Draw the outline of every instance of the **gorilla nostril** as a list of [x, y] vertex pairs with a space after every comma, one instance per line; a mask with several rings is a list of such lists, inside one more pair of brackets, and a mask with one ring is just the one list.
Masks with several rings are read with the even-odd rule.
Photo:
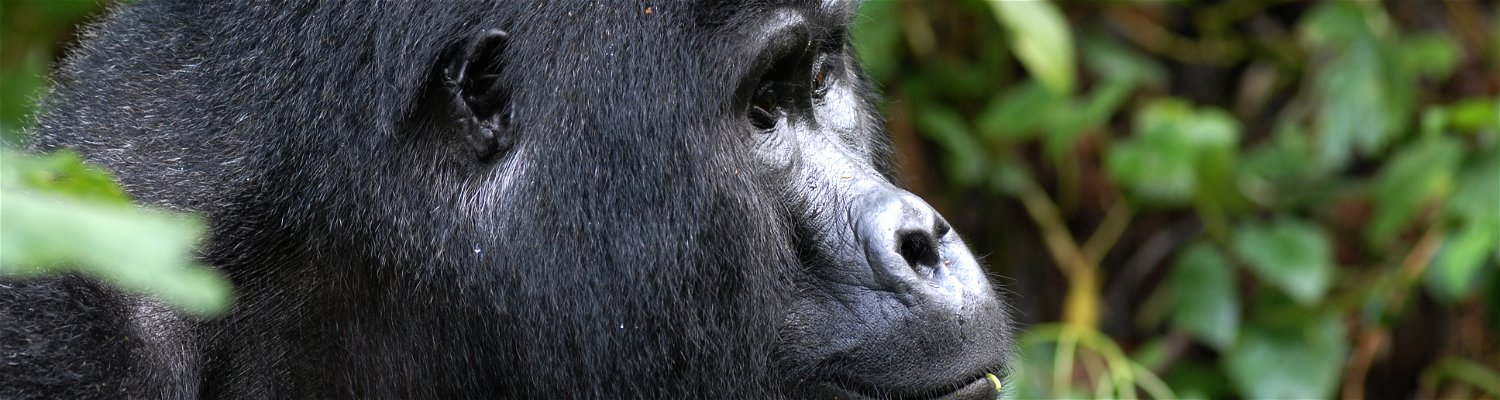
[[951, 225], [944, 219], [940, 216], [935, 218], [935, 224], [934, 228], [935, 236], [940, 242], [951, 230]]
[[898, 252], [911, 268], [916, 271], [921, 271], [921, 267], [934, 268], [938, 261], [937, 243], [934, 237], [921, 231], [910, 230], [898, 232]]

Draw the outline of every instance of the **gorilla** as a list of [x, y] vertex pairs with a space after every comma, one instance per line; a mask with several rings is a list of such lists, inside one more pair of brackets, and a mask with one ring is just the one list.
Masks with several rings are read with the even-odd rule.
[[205, 319], [75, 276], [0, 282], [0, 398], [995, 398], [1007, 367], [1012, 334], [1006, 304], [958, 235], [928, 204], [893, 183], [889, 140], [877, 111], [878, 98], [856, 64], [847, 31], [858, 5], [844, 0], [602, 2], [581, 0], [224, 2], [141, 0], [121, 6], [90, 28], [60, 68], [34, 130], [33, 151], [72, 149], [117, 175], [126, 191], [142, 203], [205, 215], [212, 225], [197, 257], [230, 278], [237, 304], [224, 318]]

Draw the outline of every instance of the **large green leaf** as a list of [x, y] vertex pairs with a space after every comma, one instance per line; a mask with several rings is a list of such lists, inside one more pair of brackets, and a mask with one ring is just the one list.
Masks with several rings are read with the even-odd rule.
[[1234, 253], [1246, 262], [1251, 270], [1263, 281], [1281, 289], [1301, 305], [1317, 304], [1323, 297], [1331, 282], [1334, 271], [1330, 240], [1316, 225], [1286, 217], [1282, 217], [1268, 223], [1248, 222], [1236, 228], [1231, 241]]
[[1232, 346], [1238, 332], [1240, 320], [1240, 311], [1234, 272], [1228, 260], [1212, 245], [1206, 242], [1200, 242], [1192, 245], [1178, 256], [1168, 281], [1175, 294], [1172, 319], [1174, 325], [1213, 347], [1222, 351]]
[[1393, 48], [1400, 48], [1403, 44], [1385, 36], [1390, 19], [1377, 7], [1367, 7], [1351, 2], [1329, 2], [1320, 4], [1302, 24], [1300, 33], [1315, 55], [1312, 66], [1312, 96], [1321, 107], [1315, 118], [1320, 161], [1325, 167], [1336, 169], [1348, 164], [1355, 154], [1375, 155], [1399, 136], [1410, 118], [1419, 69], [1427, 64], [1404, 62], [1401, 51], [1384, 51]]
[[78, 271], [100, 278], [129, 290], [154, 295], [192, 312], [209, 315], [223, 312], [229, 305], [228, 283], [212, 270], [193, 264], [193, 251], [203, 231], [203, 223], [195, 218], [132, 207], [106, 173], [85, 166], [77, 156], [65, 154], [37, 158], [5, 151], [0, 159], [0, 197], [0, 263], [0, 275], [23, 278], [55, 273]]
[[1058, 94], [1070, 93], [1074, 85], [1074, 46], [1070, 29], [1062, 13], [1048, 1], [1014, 1], [992, 0], [989, 3], [996, 19], [1012, 33], [1011, 45], [1019, 60], [1036, 79]]
[[1243, 397], [1257, 399], [1307, 399], [1328, 398], [1333, 395], [1348, 351], [1348, 346], [1340, 316], [1335, 313], [1327, 313], [1294, 325], [1249, 324], [1242, 332], [1239, 340], [1223, 360], [1230, 379]]

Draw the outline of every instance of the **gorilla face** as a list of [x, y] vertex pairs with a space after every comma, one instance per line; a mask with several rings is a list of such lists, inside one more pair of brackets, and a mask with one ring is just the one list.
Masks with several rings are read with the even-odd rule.
[[887, 171], [879, 171], [887, 138], [851, 52], [844, 25], [824, 10], [776, 9], [752, 24], [755, 35], [746, 47], [753, 61], [740, 87], [738, 107], [754, 137], [754, 156], [778, 187], [795, 222], [802, 275], [798, 277], [798, 293], [779, 338], [779, 362], [798, 379], [842, 397], [887, 396], [899, 398], [922, 398], [954, 393], [962, 397], [993, 398], [996, 389], [985, 374], [1000, 374], [1006, 359], [1008, 319], [983, 270], [948, 222], [915, 195], [892, 185]]
[[[38, 369], [36, 377], [78, 376], [146, 398], [886, 398], [993, 398], [996, 390], [986, 375], [1004, 372], [1010, 341], [1006, 309], [961, 239], [929, 205], [893, 184], [884, 125], [846, 35], [857, 4], [841, 1], [697, 1], [645, 5], [585, 1], [379, 2], [356, 6], [326, 0], [276, 6], [145, 0], [123, 7], [100, 24], [59, 73], [34, 143], [41, 150], [69, 147], [115, 172], [124, 186], [143, 202], [202, 213], [213, 221], [202, 259], [228, 275], [236, 289], [236, 310], [221, 320], [196, 321], [130, 300], [100, 306], [151, 325], [90, 326], [102, 343], [140, 342], [123, 361], [97, 359], [106, 349], [82, 348], [73, 355], [46, 355], [62, 365], [101, 365], [99, 376]], [[62, 384], [38, 392], [69, 398], [83, 386]]]
[[[614, 109], [607, 105], [582, 116], [581, 121], [619, 118], [611, 112], [663, 115], [700, 122], [672, 124], [677, 130], [641, 129], [634, 133], [644, 137], [719, 137], [726, 148], [682, 174], [704, 174], [733, 171], [750, 186], [722, 190], [750, 198], [741, 212], [763, 215], [764, 234], [781, 243], [767, 250], [788, 249], [794, 253], [761, 262], [795, 264], [771, 267], [776, 276], [746, 275], [739, 279], [785, 281], [775, 292], [792, 297], [778, 304], [777, 331], [770, 362], [791, 390], [811, 396], [924, 398], [944, 396], [993, 398], [997, 391], [988, 374], [1002, 374], [1009, 345], [1008, 315], [977, 261], [948, 223], [920, 198], [891, 184], [887, 140], [872, 92], [866, 85], [848, 42], [847, 25], [853, 3], [831, 3], [742, 9], [714, 40], [729, 43], [705, 54], [699, 62], [729, 73], [709, 76], [707, 81], [676, 80], [685, 85], [730, 90], [707, 90], [716, 100], [673, 104], [672, 99], [701, 97], [667, 88], [589, 83], [590, 87], [614, 89], [598, 97], [650, 99]], [[569, 124], [568, 120], [527, 120], [527, 115], [579, 112], [552, 108], [524, 113], [513, 128], [508, 103], [513, 91], [501, 84], [507, 65], [490, 65], [488, 60], [504, 60], [508, 33], [487, 32], [461, 46], [445, 71], [453, 97], [467, 102], [473, 114], [458, 111], [461, 133], [484, 160], [501, 153], [501, 165], [534, 163], [535, 147], [524, 142], [527, 124]], [[581, 55], [568, 75], [599, 73], [588, 66], [598, 54]], [[570, 48], [548, 48], [560, 58], [569, 58]], [[523, 139], [515, 154], [506, 154], [515, 140], [512, 135]], [[668, 140], [649, 147], [670, 148], [681, 144]], [[734, 182], [730, 176], [711, 176], [709, 180]], [[628, 129], [630, 124], [608, 123], [612, 129]], [[515, 107], [537, 107], [519, 99]], [[605, 46], [621, 52], [630, 46]], [[517, 45], [527, 39], [517, 32]], [[570, 71], [566, 63], [555, 71]], [[699, 142], [689, 147], [713, 147]]]

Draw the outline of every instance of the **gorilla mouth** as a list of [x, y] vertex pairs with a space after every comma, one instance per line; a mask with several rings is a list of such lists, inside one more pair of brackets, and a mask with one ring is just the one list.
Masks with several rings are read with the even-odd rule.
[[851, 379], [836, 379], [825, 382], [824, 386], [837, 399], [891, 399], [895, 400], [960, 399], [998, 399], [1002, 393], [1000, 383], [1006, 378], [999, 372], [989, 373], [987, 372], [928, 389], [907, 391], [888, 388]]

